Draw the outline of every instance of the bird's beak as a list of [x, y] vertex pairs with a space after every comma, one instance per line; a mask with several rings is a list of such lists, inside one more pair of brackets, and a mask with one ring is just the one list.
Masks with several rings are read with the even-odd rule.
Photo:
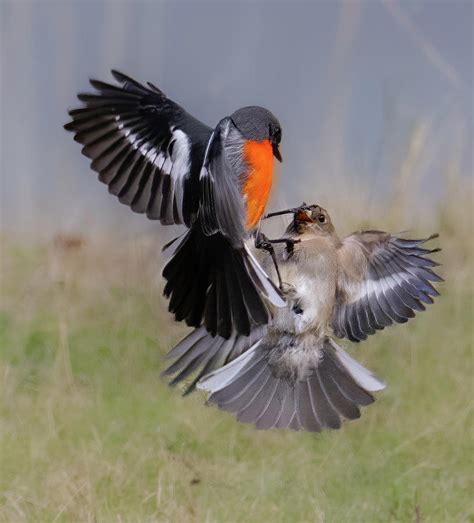
[[296, 217], [297, 221], [302, 222], [310, 223], [314, 223], [314, 221], [311, 216], [306, 210], [301, 210], [297, 213]]
[[272, 146], [273, 154], [278, 161], [281, 162], [282, 162], [282, 156], [279, 149], [279, 144], [275, 143], [273, 143]]

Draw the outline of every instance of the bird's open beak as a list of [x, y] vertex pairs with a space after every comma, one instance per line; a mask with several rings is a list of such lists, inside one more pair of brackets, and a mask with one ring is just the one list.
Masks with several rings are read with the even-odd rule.
[[299, 222], [314, 223], [314, 221], [311, 216], [311, 212], [309, 212], [309, 215], [307, 210], [301, 210], [297, 213], [296, 218], [296, 220]]
[[273, 143], [272, 146], [273, 154], [278, 161], [281, 162], [282, 162], [282, 156], [279, 149], [279, 144], [275, 143]]

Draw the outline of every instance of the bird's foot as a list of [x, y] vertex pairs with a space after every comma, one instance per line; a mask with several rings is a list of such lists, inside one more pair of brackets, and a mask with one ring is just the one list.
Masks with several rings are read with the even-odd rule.
[[258, 249], [262, 249], [268, 252], [272, 259], [276, 272], [279, 284], [280, 291], [282, 287], [282, 281], [280, 272], [273, 245], [272, 246], [272, 241], [268, 239], [266, 235], [260, 231], [258, 231], [255, 237], [255, 247]]
[[288, 254], [289, 258], [290, 257], [294, 254], [294, 248], [296, 243], [300, 243], [301, 241], [301, 239], [297, 239], [294, 238], [290, 239], [286, 239], [286, 243], [285, 241], [286, 246], [286, 250]]
[[260, 231], [258, 231], [255, 236], [255, 247], [258, 249], [267, 250], [265, 251], [270, 252], [274, 250], [272, 244], [272, 243], [265, 234]]
[[265, 242], [270, 245], [280, 243], [284, 243], [286, 247], [286, 251], [290, 257], [294, 252], [294, 248], [295, 244], [300, 243], [302, 239], [296, 238], [285, 238], [275, 239], [271, 240], [266, 237], [265, 238]]

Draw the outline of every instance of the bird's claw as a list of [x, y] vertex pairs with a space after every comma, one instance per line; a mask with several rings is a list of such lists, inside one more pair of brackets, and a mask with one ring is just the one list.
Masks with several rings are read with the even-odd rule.
[[280, 272], [274, 248], [272, 244], [272, 240], [269, 240], [265, 234], [260, 231], [258, 231], [255, 237], [255, 247], [258, 249], [262, 249], [267, 251], [270, 255], [272, 259], [278, 279], [279, 287], [281, 290], [282, 281]]
[[270, 241], [266, 235], [260, 231], [259, 230], [255, 237], [255, 247], [258, 249], [262, 249], [270, 252], [274, 249]]
[[300, 243], [301, 241], [302, 240], [297, 238], [294, 238], [290, 239], [286, 239], [285, 242], [286, 246], [286, 250], [289, 256], [292, 256], [294, 253], [294, 247], [296, 243]]

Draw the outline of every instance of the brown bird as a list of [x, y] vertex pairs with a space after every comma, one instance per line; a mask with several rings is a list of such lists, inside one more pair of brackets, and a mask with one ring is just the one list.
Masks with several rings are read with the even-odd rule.
[[[394, 323], [405, 323], [439, 294], [430, 282], [443, 281], [431, 269], [438, 264], [427, 257], [440, 249], [426, 249], [422, 245], [437, 235], [422, 240], [408, 240], [382, 231], [363, 231], [352, 234], [340, 241], [326, 210], [315, 204], [295, 212], [293, 221], [277, 244], [275, 252], [283, 281], [287, 307], [275, 309], [270, 325], [254, 328], [248, 337], [235, 334], [228, 340], [210, 336], [203, 327], [196, 329], [167, 355], [176, 360], [164, 374], [177, 374], [171, 384], [175, 384], [200, 369], [187, 391], [193, 390], [195, 386], [210, 393], [209, 402], [217, 404], [221, 409], [235, 413], [239, 421], [253, 423], [258, 429], [285, 428], [319, 431], [326, 428], [339, 428], [343, 419], [353, 419], [360, 416], [359, 407], [374, 402], [373, 393], [384, 388], [384, 384], [369, 371], [354, 360], [332, 339], [331, 334], [357, 342]], [[261, 262], [268, 274], [276, 274], [268, 257]]]

